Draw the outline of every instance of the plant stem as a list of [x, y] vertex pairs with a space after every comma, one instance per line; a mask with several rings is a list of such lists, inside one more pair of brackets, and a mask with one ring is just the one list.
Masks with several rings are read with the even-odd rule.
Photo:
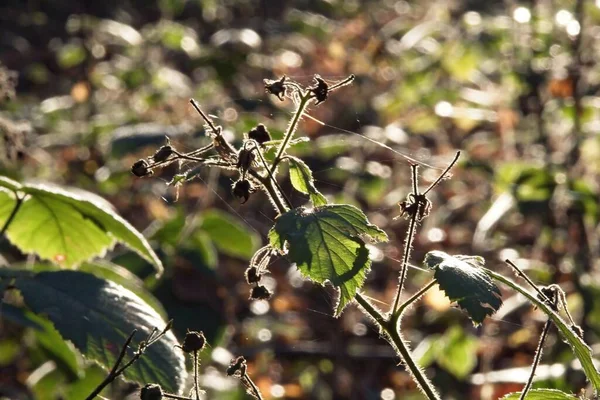
[[3, 237], [7, 230], [9, 226], [15, 217], [22, 204], [24, 200], [24, 197], [19, 197], [16, 193], [15, 195], [17, 199], [17, 200], [14, 207], [5, 223], [0, 231], [0, 241], [2, 236]]
[[199, 365], [198, 358], [198, 352], [196, 349], [193, 354], [193, 358], [194, 366], [193, 370], [194, 374], [194, 386], [196, 397], [197, 400], [200, 400], [200, 395], [198, 377], [198, 363]]
[[412, 177], [412, 185], [413, 187], [412, 194], [415, 198], [416, 210], [412, 213], [404, 245], [403, 258], [400, 274], [399, 283], [394, 300], [392, 308], [390, 311], [390, 316], [395, 315], [398, 307], [406, 278], [409, 261], [413, 242], [416, 232], [417, 218], [418, 220], [422, 205], [417, 200], [419, 195], [418, 182], [418, 165], [411, 165]]
[[255, 171], [251, 169], [247, 171], [256, 179], [260, 182], [273, 202], [279, 213], [282, 214], [289, 210], [292, 206], [283, 203], [285, 198], [282, 197], [277, 189], [269, 177], [264, 177]]
[[300, 119], [304, 113], [309, 102], [314, 97], [308, 92], [300, 95], [300, 101], [291, 121], [286, 131], [281, 144], [278, 150], [272, 165], [271, 173], [274, 173], [286, 150], [288, 145], [292, 138], [297, 128]]
[[254, 397], [258, 400], [263, 400], [262, 394], [258, 388], [252, 380], [246, 373], [242, 378], [245, 382], [250, 388], [252, 392], [253, 397]]
[[532, 385], [535, 374], [536, 369], [540, 362], [543, 350], [543, 345], [546, 339], [549, 329], [551, 325], [551, 320], [549, 319], [545, 324], [544, 328], [541, 335], [537, 346], [531, 371], [530, 376], [524, 388], [521, 393], [519, 400], [524, 400]]
[[396, 349], [397, 353], [401, 359], [406, 365], [410, 374], [412, 375], [423, 392], [429, 400], [439, 400], [440, 398], [436, 392], [433, 385], [413, 359], [407, 345], [403, 340], [394, 324], [389, 323], [385, 318], [361, 293], [357, 293], [355, 299], [365, 312], [379, 325], [386, 337], [389, 343]]
[[510, 260], [506, 258], [505, 262], [511, 266], [517, 273], [517, 275], [518, 275], [522, 278], [537, 292], [539, 297], [544, 300], [549, 304], [551, 304], [550, 300], [538, 287], [519, 267]]
[[189, 397], [179, 396], [174, 394], [166, 393], [163, 392], [163, 397], [168, 398], [180, 400], [190, 400], [190, 398]]
[[87, 400], [91, 400], [101, 393], [102, 390], [109, 384], [114, 381], [119, 374], [119, 367], [124, 358], [126, 354], [127, 349], [137, 331], [138, 330], [134, 330], [127, 339], [121, 350], [121, 351], [113, 367], [106, 378], [102, 381], [86, 399]]
[[417, 219], [420, 211], [421, 205], [417, 203], [417, 208], [415, 213], [411, 217], [409, 226], [407, 231], [407, 235], [405, 240], [403, 258], [400, 274], [399, 284], [391, 311], [390, 315], [396, 314], [399, 304], [408, 269], [408, 265], [411, 253], [413, 241], [415, 236], [416, 232]]

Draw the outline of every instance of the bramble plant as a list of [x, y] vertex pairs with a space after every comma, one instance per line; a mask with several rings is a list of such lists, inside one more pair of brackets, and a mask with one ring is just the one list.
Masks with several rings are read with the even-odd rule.
[[[419, 164], [411, 164], [412, 190], [400, 204], [400, 216], [408, 220], [397, 290], [388, 310], [382, 310], [361, 290], [371, 266], [368, 244], [385, 242], [389, 239], [384, 231], [370, 222], [361, 210], [349, 204], [333, 204], [316, 188], [311, 168], [301, 159], [288, 153], [294, 145], [308, 138], [296, 137], [302, 118], [308, 116], [309, 109], [325, 102], [332, 93], [353, 82], [354, 75], [333, 84], [316, 75], [312, 86], [305, 87], [285, 76], [275, 80], [265, 80], [266, 91], [281, 100], [292, 99], [295, 109], [282, 139], [273, 141], [265, 125], [257, 125], [245, 135], [240, 147], [236, 148], [223, 136], [223, 131], [193, 99], [191, 103], [202, 119], [212, 143], [189, 152], [181, 152], [169, 141], [152, 155], [133, 164], [130, 171], [138, 177], [149, 177], [165, 166], [176, 164], [180, 170], [167, 185], [177, 188], [196, 177], [205, 168], [216, 168], [235, 172], [236, 177], [231, 187], [234, 196], [244, 203], [252, 196], [266, 195], [273, 207], [276, 217], [268, 235], [268, 243], [255, 252], [245, 272], [251, 299], [267, 300], [274, 294], [261, 282], [274, 258], [285, 257], [308, 279], [322, 285], [329, 284], [336, 288], [338, 297], [332, 313], [336, 317], [355, 302], [395, 351], [417, 385], [428, 399], [441, 399], [440, 394], [414, 359], [402, 331], [402, 317], [427, 291], [437, 285], [478, 325], [502, 306], [500, 283], [520, 293], [548, 316], [533, 359], [530, 378], [521, 392], [508, 395], [506, 399], [575, 399], [573, 395], [550, 389], [530, 389], [548, 331], [554, 324], [578, 358], [596, 395], [600, 389], [600, 376], [592, 360], [590, 347], [583, 341], [583, 333], [568, 311], [565, 294], [559, 286], [538, 287], [510, 260], [505, 261], [535, 292], [529, 291], [511, 279], [486, 268], [482, 256], [451, 255], [439, 250], [428, 252], [422, 264], [432, 272], [432, 279], [408, 298], [404, 296], [414, 239], [420, 225], [434, 209], [428, 195], [449, 176], [461, 156], [458, 151], [436, 180], [422, 191], [419, 184]], [[111, 369], [109, 375], [87, 398], [92, 399], [119, 375], [144, 385], [140, 393], [142, 399], [201, 399], [199, 379], [199, 353], [207, 344], [202, 332], [188, 332], [182, 345], [178, 345], [169, 325], [158, 331], [165, 323], [163, 317], [143, 300], [109, 278], [103, 280], [86, 273], [85, 262], [95, 255], [102, 254], [117, 242], [124, 244], [155, 265], [159, 277], [162, 265], [144, 238], [99, 199], [46, 185], [19, 183], [3, 177], [0, 181], [0, 232], [24, 252], [33, 253], [63, 268], [82, 267], [80, 271], [64, 271], [41, 267], [33, 271], [15, 267], [0, 269], [0, 294], [19, 290], [25, 303], [33, 313], [46, 315], [65, 340], [70, 340], [85, 356]], [[262, 400], [261, 392], [248, 375], [246, 360], [241, 356], [232, 360], [226, 375], [238, 377], [249, 395]], [[293, 189], [308, 196], [311, 205], [293, 205], [278, 183], [283, 171], [287, 171]], [[186, 373], [182, 351], [193, 357], [193, 385], [188, 395], [183, 397]], [[133, 353], [129, 348], [136, 329], [148, 335]], [[73, 316], [82, 315], [91, 315], [85, 322]], [[53, 241], [40, 239], [56, 236], [61, 240]], [[83, 239], [74, 241], [73, 231]], [[37, 318], [22, 311], [29, 320]], [[89, 301], [100, 296], [103, 301]], [[127, 354], [131, 358], [122, 366]]]

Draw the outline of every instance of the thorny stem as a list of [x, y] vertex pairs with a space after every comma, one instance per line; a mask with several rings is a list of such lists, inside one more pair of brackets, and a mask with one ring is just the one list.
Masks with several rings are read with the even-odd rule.
[[429, 400], [439, 400], [440, 398], [434, 389], [432, 384], [413, 359], [407, 346], [400, 335], [395, 325], [387, 321], [380, 311], [375, 308], [362, 294], [357, 292], [355, 298], [357, 302], [361, 307], [380, 327], [389, 343], [396, 349], [398, 354], [407, 367], [409, 371]]
[[524, 388], [521, 393], [519, 400], [524, 400], [527, 394], [531, 388], [537, 367], [539, 364], [543, 351], [543, 346], [545, 341], [547, 337], [548, 332], [551, 325], [551, 321], [549, 318], [545, 324], [537, 346], [531, 371], [529, 378]]
[[86, 399], [87, 400], [91, 400], [101, 393], [102, 390], [109, 384], [117, 378], [118, 374], [118, 369], [126, 354], [128, 347], [137, 331], [135, 328], [127, 339], [121, 350], [121, 351], [113, 367], [106, 378], [102, 381]]
[[198, 400], [200, 400], [200, 394], [198, 374], [198, 363], [199, 365], [198, 356], [198, 352], [196, 349], [193, 354], [193, 360], [194, 364], [193, 368], [194, 376], [194, 387], [196, 398]]
[[258, 180], [267, 192], [268, 195], [271, 199], [280, 213], [282, 214], [289, 210], [291, 207], [283, 203], [279, 192], [272, 182], [268, 177], [264, 177], [255, 171], [251, 169], [247, 171], [254, 177], [254, 178]]
[[405, 242], [403, 260], [401, 269], [398, 289], [395, 298], [394, 303], [391, 314], [393, 315], [397, 313], [399, 303], [403, 289], [407, 274], [408, 266], [409, 261], [412, 249], [414, 238], [416, 234], [417, 219], [421, 208], [421, 204], [417, 204], [417, 208], [415, 213], [411, 217], [411, 218]]
[[286, 131], [282, 142], [278, 149], [277, 153], [274, 160], [272, 164], [271, 171], [273, 173], [284, 155], [288, 145], [292, 138], [297, 128], [300, 119], [304, 113], [309, 102], [313, 97], [310, 92], [306, 92], [308, 93], [303, 93], [300, 97], [300, 101], [291, 121]]
[[[399, 284], [391, 311], [390, 316], [395, 315], [398, 307], [407, 273], [408, 265], [412, 248], [413, 241], [416, 233], [417, 220], [421, 210], [421, 203], [415, 203], [417, 204], [415, 212], [411, 216], [410, 222], [408, 228], [404, 246], [403, 259], [400, 274]], [[412, 173], [413, 194], [415, 197], [419, 195], [418, 184], [418, 177], [417, 173], [418, 169], [418, 165], [411, 165]]]
[[14, 207], [5, 223], [0, 231], [0, 240], [2, 240], [2, 238], [6, 232], [9, 226], [15, 217], [22, 204], [24, 200], [24, 195], [23, 197], [17, 196], [19, 195], [15, 193], [16, 198], [17, 200]]
[[254, 397], [258, 400], [263, 400], [262, 394], [258, 388], [246, 372], [242, 377], [242, 379], [250, 388], [252, 392], [253, 397]]

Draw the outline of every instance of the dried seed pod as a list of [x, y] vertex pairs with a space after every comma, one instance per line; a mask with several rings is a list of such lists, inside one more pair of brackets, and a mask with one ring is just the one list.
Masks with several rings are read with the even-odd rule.
[[238, 161], [236, 165], [237, 168], [244, 174], [249, 170], [253, 163], [255, 159], [255, 155], [253, 151], [251, 150], [243, 149], [239, 151], [238, 157]]
[[206, 339], [202, 331], [198, 332], [199, 331], [188, 331], [185, 336], [183, 346], [181, 347], [184, 352], [189, 353], [196, 351], [202, 351], [206, 344]]
[[285, 80], [288, 78], [284, 75], [278, 80], [270, 80], [266, 79], [264, 80], [265, 88], [266, 92], [274, 95], [278, 97], [282, 102], [286, 93]]
[[252, 185], [247, 179], [241, 179], [237, 181], [232, 185], [232, 191], [234, 196], [238, 198], [243, 200], [242, 204], [246, 202], [251, 194], [255, 191]]
[[267, 129], [263, 124], [260, 124], [255, 127], [249, 131], [248, 136], [249, 138], [254, 140], [261, 145], [266, 142], [271, 140], [271, 136]]
[[173, 154], [174, 149], [169, 145], [163, 145], [153, 156], [153, 161], [156, 162], [161, 162], [166, 161], [171, 154]]
[[161, 400], [163, 397], [163, 392], [161, 386], [157, 384], [147, 384], [147, 385], [142, 388], [141, 387], [140, 395], [140, 399], [145, 400]]
[[242, 376], [245, 372], [246, 366], [246, 361], [244, 357], [240, 356], [235, 359], [231, 360], [230, 364], [226, 371], [226, 372], [228, 376], [233, 376], [237, 374], [239, 371]]
[[315, 95], [317, 101], [315, 105], [317, 105], [323, 102], [327, 99], [328, 95], [328, 85], [319, 75], [315, 75], [316, 86], [309, 88], [311, 92]]
[[131, 168], [131, 172], [138, 177], [140, 177], [149, 176], [153, 174], [153, 172], [149, 167], [149, 165], [145, 159], [140, 159], [133, 164]]
[[259, 282], [261, 278], [261, 274], [259, 272], [257, 267], [255, 266], [249, 266], [251, 267], [247, 268], [245, 274], [247, 283], [250, 284], [258, 283]]
[[221, 135], [219, 130], [219, 134], [213, 138], [213, 144], [215, 149], [222, 158], [226, 160], [231, 160], [237, 153], [234, 147]]
[[264, 286], [263, 285], [259, 285], [252, 288], [250, 299], [257, 300], [267, 300], [271, 297], [272, 293]]

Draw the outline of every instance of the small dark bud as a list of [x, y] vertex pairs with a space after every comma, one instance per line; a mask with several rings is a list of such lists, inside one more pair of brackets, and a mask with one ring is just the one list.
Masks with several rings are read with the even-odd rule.
[[203, 350], [206, 344], [206, 339], [203, 332], [193, 331], [189, 331], [191, 332], [187, 332], [183, 343], [182, 350], [187, 353], [190, 353]]
[[165, 145], [160, 148], [153, 156], [153, 161], [156, 162], [161, 162], [166, 161], [171, 154], [173, 154], [173, 148], [169, 145]]
[[131, 168], [131, 172], [138, 177], [150, 176], [154, 172], [150, 169], [148, 164], [146, 160], [142, 159], [139, 159], [141, 160], [136, 161]]
[[246, 202], [251, 194], [255, 191], [254, 190], [249, 180], [241, 179], [237, 181], [232, 185], [232, 191], [234, 196], [238, 198], [243, 200], [242, 204]]
[[259, 300], [267, 300], [271, 297], [272, 293], [264, 286], [263, 285], [259, 285], [253, 288], [252, 289], [250, 299]]
[[271, 140], [271, 136], [267, 129], [263, 124], [259, 124], [254, 128], [249, 131], [248, 136], [249, 138], [254, 140], [261, 145], [266, 142], [270, 141]]
[[245, 372], [246, 365], [246, 361], [244, 357], [240, 356], [235, 359], [231, 360], [230, 364], [226, 371], [226, 372], [228, 376], [232, 376], [239, 372], [243, 374], [243, 372]]
[[274, 95], [278, 97], [283, 102], [286, 91], [285, 84], [285, 80], [288, 78], [284, 75], [278, 80], [271, 80], [265, 79], [264, 82], [266, 92]]
[[163, 392], [161, 386], [157, 384], [148, 384], [142, 388], [140, 394], [140, 399], [145, 400], [161, 400], [163, 397]]
[[257, 267], [253, 266], [252, 266], [247, 269], [245, 274], [247, 283], [250, 284], [258, 283], [259, 282], [261, 278], [261, 274], [259, 274]]
[[323, 102], [327, 99], [328, 95], [328, 84], [318, 75], [317, 74], [314, 78], [316, 82], [316, 86], [309, 88], [313, 93], [316, 97], [317, 101], [315, 105], [317, 105]]
[[244, 173], [248, 171], [252, 165], [254, 161], [255, 157], [255, 155], [252, 150], [241, 149], [238, 155], [238, 161], [236, 165], [236, 167], [242, 171]]

